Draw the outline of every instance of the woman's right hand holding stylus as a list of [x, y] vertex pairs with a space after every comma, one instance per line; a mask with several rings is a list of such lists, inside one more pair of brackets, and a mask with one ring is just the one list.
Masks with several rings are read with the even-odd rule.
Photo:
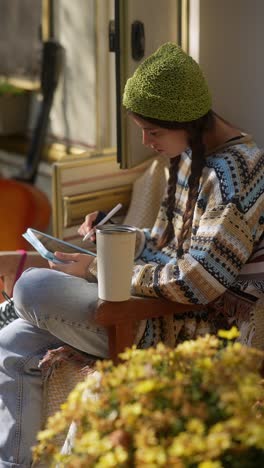
[[[78, 233], [83, 237], [92, 230], [93, 227], [98, 216], [99, 211], [95, 211], [85, 216], [85, 220], [78, 230]], [[96, 238], [95, 234], [92, 234], [90, 238], [90, 241], [94, 242]]]

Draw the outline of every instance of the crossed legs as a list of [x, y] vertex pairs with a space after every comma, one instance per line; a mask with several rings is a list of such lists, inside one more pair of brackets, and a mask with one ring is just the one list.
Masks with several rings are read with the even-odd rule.
[[0, 331], [0, 468], [9, 467], [29, 468], [31, 463], [31, 446], [35, 444], [35, 435], [41, 427], [42, 411], [42, 381], [38, 363], [48, 349], [61, 346], [64, 342], [91, 355], [103, 358], [108, 357], [108, 341], [105, 329], [94, 324], [92, 320], [92, 313], [97, 302], [97, 285], [89, 283], [85, 280], [56, 271], [44, 268], [40, 269], [31, 268], [24, 272], [16, 284], [14, 291], [14, 299], [17, 313], [21, 317]]

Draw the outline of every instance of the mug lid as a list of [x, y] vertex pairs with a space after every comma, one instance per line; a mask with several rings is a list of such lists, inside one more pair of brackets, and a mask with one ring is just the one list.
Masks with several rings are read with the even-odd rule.
[[100, 234], [117, 234], [128, 233], [132, 234], [136, 232], [136, 228], [133, 226], [125, 225], [109, 224], [105, 224], [100, 226], [101, 225], [96, 226], [96, 233]]

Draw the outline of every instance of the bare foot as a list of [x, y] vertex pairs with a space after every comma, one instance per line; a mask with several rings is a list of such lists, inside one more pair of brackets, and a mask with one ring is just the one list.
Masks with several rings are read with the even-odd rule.
[[[0, 251], [0, 278], [2, 278], [3, 283], [5, 292], [10, 296], [11, 295], [19, 264], [21, 260], [21, 253], [18, 251]], [[31, 267], [35, 267], [40, 268], [44, 267], [49, 268], [48, 262], [43, 258], [35, 251], [28, 251], [23, 267], [23, 271]], [[0, 293], [0, 302], [4, 300], [4, 299]]]

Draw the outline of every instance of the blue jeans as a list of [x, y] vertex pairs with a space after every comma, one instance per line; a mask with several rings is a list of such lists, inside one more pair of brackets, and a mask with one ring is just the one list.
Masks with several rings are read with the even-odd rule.
[[93, 323], [91, 315], [97, 302], [97, 285], [63, 273], [47, 269], [34, 269], [26, 270], [16, 284], [14, 291], [14, 301], [17, 312], [20, 317], [0, 331], [0, 468], [9, 467], [21, 467], [28, 468], [31, 464], [31, 448], [36, 442], [36, 435], [42, 426], [42, 394], [43, 390], [41, 373], [38, 367], [39, 361], [48, 349], [60, 346], [66, 343], [91, 355], [103, 358], [108, 357], [108, 343], [106, 330]]

